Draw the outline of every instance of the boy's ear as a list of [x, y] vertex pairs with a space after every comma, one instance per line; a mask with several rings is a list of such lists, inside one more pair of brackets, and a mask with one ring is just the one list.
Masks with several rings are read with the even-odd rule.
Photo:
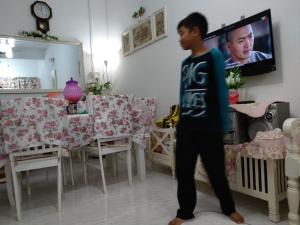
[[201, 36], [201, 34], [199, 28], [196, 26], [195, 26], [191, 28], [191, 34], [197, 36]]

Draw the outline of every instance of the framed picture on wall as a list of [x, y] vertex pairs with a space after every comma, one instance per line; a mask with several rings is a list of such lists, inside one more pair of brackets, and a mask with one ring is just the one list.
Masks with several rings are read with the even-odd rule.
[[128, 32], [124, 32], [122, 35], [122, 42], [123, 54], [126, 55], [130, 54], [132, 50], [132, 45], [130, 39], [131, 39], [130, 36], [130, 31], [126, 31]]
[[143, 47], [147, 44], [152, 41], [153, 37], [152, 36], [152, 30], [151, 19], [150, 17], [145, 20], [132, 29], [133, 39], [133, 48], [136, 49]]
[[153, 16], [154, 24], [154, 28], [155, 38], [159, 39], [163, 37], [166, 37], [166, 32], [167, 28], [166, 23], [166, 12], [165, 8], [162, 8], [154, 13]]
[[130, 54], [159, 40], [167, 36], [166, 13], [165, 6], [152, 14], [135, 25], [126, 30], [122, 35], [122, 43], [123, 55], [126, 56]]

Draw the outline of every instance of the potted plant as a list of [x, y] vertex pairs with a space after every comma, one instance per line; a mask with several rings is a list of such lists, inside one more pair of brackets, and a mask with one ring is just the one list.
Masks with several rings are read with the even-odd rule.
[[[108, 76], [107, 69], [106, 70], [106, 71], [101, 77], [99, 73], [91, 73], [91, 82], [87, 84], [86, 89], [86, 94], [91, 95], [110, 95], [113, 88], [113, 85]], [[105, 64], [107, 67], [107, 62]]]
[[140, 20], [142, 16], [143, 16], [146, 10], [142, 5], [140, 8], [133, 13], [132, 18]]
[[99, 95], [103, 95], [110, 94], [110, 93], [112, 89], [112, 85], [111, 81], [107, 81], [102, 83], [102, 82], [95, 81], [87, 84], [87, 88], [86, 90], [87, 94]]
[[239, 93], [238, 89], [240, 88], [246, 83], [244, 78], [241, 73], [241, 69], [238, 67], [234, 67], [226, 73], [226, 83], [229, 90], [229, 102], [230, 104], [234, 104], [238, 102], [239, 98]]

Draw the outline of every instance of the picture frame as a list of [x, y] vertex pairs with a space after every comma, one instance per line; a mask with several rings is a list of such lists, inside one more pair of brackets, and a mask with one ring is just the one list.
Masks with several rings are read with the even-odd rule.
[[153, 30], [151, 19], [150, 17], [149, 17], [132, 29], [133, 41], [133, 46], [134, 50], [141, 48], [150, 43], [153, 39], [153, 34], [152, 30]]
[[160, 39], [164, 37], [166, 37], [167, 28], [166, 19], [166, 11], [165, 7], [164, 7], [154, 12], [153, 17], [154, 29], [154, 33], [155, 39]]
[[124, 56], [125, 56], [131, 53], [133, 49], [132, 48], [132, 43], [131, 38], [130, 31], [127, 31], [123, 33], [122, 36], [122, 47]]
[[122, 34], [122, 45], [123, 55], [126, 56], [157, 41], [167, 36], [166, 9], [167, 8], [163, 7], [144, 19], [140, 21], [135, 25], [129, 28], [124, 32]]

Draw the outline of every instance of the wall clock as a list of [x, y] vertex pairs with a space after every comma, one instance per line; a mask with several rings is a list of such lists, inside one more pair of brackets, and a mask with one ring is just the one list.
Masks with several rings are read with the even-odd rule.
[[38, 30], [46, 34], [50, 29], [49, 24], [49, 20], [52, 16], [52, 10], [50, 6], [45, 2], [41, 1], [35, 1], [31, 6], [31, 11], [32, 15], [36, 18], [36, 22], [37, 30]]

